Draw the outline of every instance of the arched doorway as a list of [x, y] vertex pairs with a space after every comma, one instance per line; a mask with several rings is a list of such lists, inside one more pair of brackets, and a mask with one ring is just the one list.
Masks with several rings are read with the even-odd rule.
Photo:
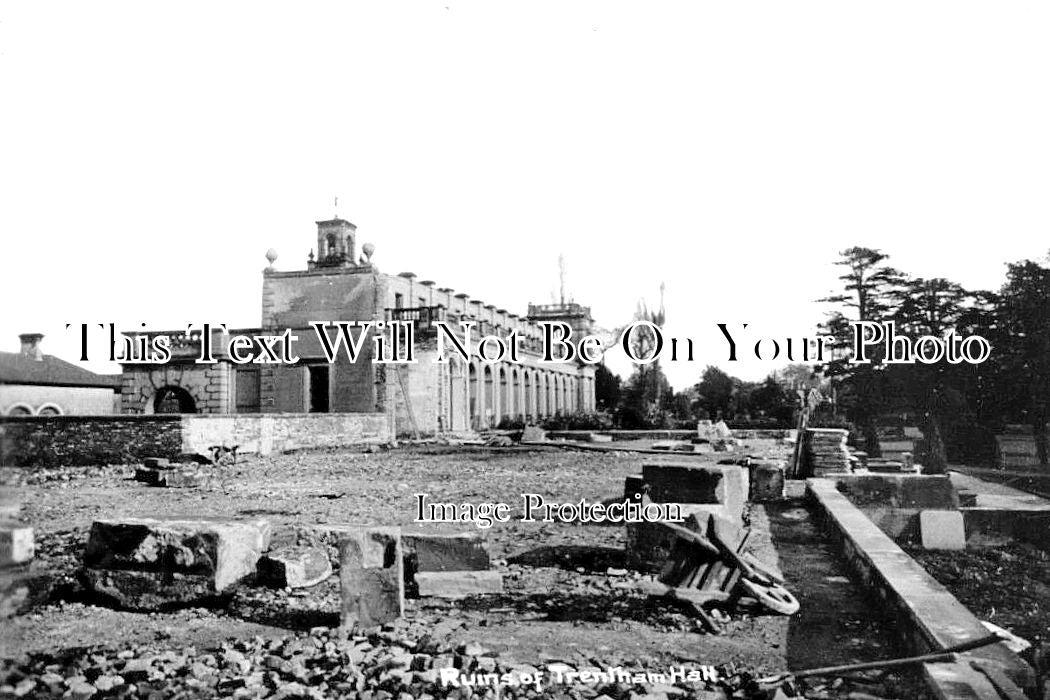
[[153, 412], [157, 414], [192, 413], [197, 413], [194, 399], [186, 390], [179, 387], [167, 386], [158, 390], [153, 400]]

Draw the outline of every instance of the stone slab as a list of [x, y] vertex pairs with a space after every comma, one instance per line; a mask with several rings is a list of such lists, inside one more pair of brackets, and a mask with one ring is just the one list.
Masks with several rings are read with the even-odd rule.
[[35, 546], [33, 528], [20, 523], [10, 522], [0, 523], [0, 567], [16, 566], [30, 562], [33, 558], [35, 553]]
[[750, 493], [750, 500], [754, 502], [764, 502], [781, 499], [784, 495], [785, 481], [784, 477], [785, 467], [784, 462], [758, 461], [752, 461], [749, 467]]
[[155, 609], [184, 604], [216, 596], [253, 572], [262, 553], [269, 545], [271, 530], [269, 522], [263, 519], [239, 520], [229, 518], [99, 519], [92, 524], [85, 552], [81, 579], [89, 589], [131, 609]]
[[437, 597], [453, 599], [476, 595], [493, 594], [503, 593], [503, 583], [502, 574], [497, 571], [450, 571], [448, 572], [422, 572], [415, 574], [415, 581], [420, 597]]
[[326, 580], [332, 575], [333, 571], [327, 552], [323, 548], [307, 545], [288, 545], [275, 548], [259, 559], [257, 566], [259, 583], [278, 588], [305, 588], [314, 586]]
[[966, 539], [963, 514], [959, 511], [925, 510], [919, 514], [922, 547], [931, 550], [964, 550], [966, 546]]
[[747, 470], [735, 465], [719, 465], [672, 462], [644, 464], [643, 469], [643, 479], [653, 502], [662, 503], [718, 504], [726, 506], [729, 512], [738, 518], [742, 516], [743, 508], [749, 494], [749, 476]]
[[871, 475], [844, 475], [836, 477], [838, 488], [856, 505], [863, 507], [870, 505], [904, 508], [955, 510], [959, 509], [959, 498], [950, 478], [946, 475], [869, 474]]
[[1022, 540], [1043, 548], [1047, 546], [1047, 533], [1050, 533], [1050, 512], [1043, 510], [1036, 511], [1018, 510], [1006, 510], [979, 508], [962, 508], [966, 532], [967, 544], [971, 546], [1001, 546], [1016, 540]]
[[1000, 696], [988, 679], [982, 673], [972, 668], [965, 660], [948, 663], [928, 663], [923, 665], [923, 675], [932, 697], [936, 700], [1001, 700]]
[[475, 531], [451, 534], [427, 533], [406, 530], [402, 532], [401, 542], [407, 576], [413, 575], [417, 572], [475, 571], [488, 570], [492, 564], [483, 534]]
[[340, 563], [341, 622], [344, 627], [368, 629], [394, 621], [404, 614], [404, 590], [403, 557], [401, 546], [401, 531], [399, 527], [340, 527], [339, 549]]
[[183, 466], [168, 466], [155, 468], [141, 467], [136, 468], [135, 479], [151, 486], [178, 488], [189, 488], [199, 486], [206, 481], [208, 475], [195, 468], [187, 468]]

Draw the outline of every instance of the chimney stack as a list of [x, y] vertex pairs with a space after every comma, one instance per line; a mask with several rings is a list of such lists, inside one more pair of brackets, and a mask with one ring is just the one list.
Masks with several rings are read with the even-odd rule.
[[43, 353], [40, 347], [41, 340], [44, 336], [40, 333], [25, 333], [19, 335], [21, 346], [21, 355], [37, 361], [43, 361]]

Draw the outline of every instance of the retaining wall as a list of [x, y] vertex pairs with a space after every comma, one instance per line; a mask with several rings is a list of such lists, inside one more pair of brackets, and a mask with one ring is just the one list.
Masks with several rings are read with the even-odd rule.
[[[976, 617], [945, 588], [899, 547], [837, 488], [834, 480], [810, 479], [807, 483], [807, 494], [817, 507], [831, 536], [838, 541], [850, 567], [885, 604], [896, 619], [900, 634], [916, 653], [929, 653], [987, 636], [988, 632]], [[1030, 688], [1035, 684], [1033, 669], [1000, 642], [959, 656], [961, 660], [977, 659], [999, 669], [1020, 686]], [[992, 697], [969, 684], [969, 694], [958, 687], [976, 677], [968, 673], [961, 676], [957, 672], [965, 666], [953, 664], [926, 664], [925, 675], [935, 697]]]

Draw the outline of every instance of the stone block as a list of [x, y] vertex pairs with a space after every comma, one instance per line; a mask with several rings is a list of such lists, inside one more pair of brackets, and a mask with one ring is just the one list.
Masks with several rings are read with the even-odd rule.
[[613, 438], [611, 435], [596, 433], [587, 433], [586, 440], [587, 442], [598, 443], [609, 443], [613, 442]]
[[160, 457], [147, 457], [143, 459], [143, 466], [149, 469], [156, 469], [171, 468], [171, 463], [169, 459]]
[[836, 477], [838, 489], [843, 493], [855, 504], [862, 507], [870, 504], [899, 508], [940, 509], [951, 510], [959, 508], [958, 494], [947, 475], [926, 475], [874, 474], [872, 475], [845, 475]]
[[785, 468], [783, 462], [752, 461], [749, 467], [749, 471], [751, 494], [751, 500], [755, 502], [765, 502], [783, 498], [785, 485], [784, 476]]
[[937, 510], [926, 510], [919, 513], [922, 546], [927, 549], [956, 550], [963, 550], [966, 546], [966, 542], [963, 513], [959, 511]]
[[340, 529], [339, 550], [340, 562], [341, 620], [344, 627], [372, 628], [395, 620], [402, 616], [404, 607], [404, 585], [400, 527], [349, 527]]
[[444, 534], [413, 532], [402, 532], [401, 543], [407, 577], [419, 572], [478, 571], [488, 570], [491, 564], [490, 557], [484, 538], [481, 533], [474, 531], [454, 534]]
[[495, 571], [457, 571], [435, 572], [420, 572], [415, 574], [415, 581], [420, 597], [460, 598], [475, 595], [498, 594], [503, 592], [503, 584], [501, 572]]
[[33, 529], [23, 524], [15, 522], [0, 523], [0, 567], [14, 566], [27, 563], [33, 559], [35, 551], [34, 536]]
[[307, 545], [289, 545], [276, 548], [259, 559], [257, 566], [259, 581], [263, 584], [279, 588], [304, 588], [316, 585], [326, 580], [333, 572], [327, 553], [324, 549]]
[[159, 470], [147, 467], [137, 467], [135, 473], [134, 480], [151, 485], [156, 485], [159, 478]]
[[728, 513], [737, 519], [742, 518], [743, 508], [749, 494], [749, 476], [747, 470], [735, 465], [718, 465], [668, 462], [643, 465], [643, 479], [654, 503], [718, 504], [726, 506]]
[[140, 467], [136, 469], [135, 479], [152, 486], [175, 488], [189, 488], [199, 486], [207, 480], [207, 475], [194, 467], [179, 466], [175, 467], [168, 467], [154, 468]]
[[640, 475], [630, 475], [625, 478], [624, 496], [625, 500], [632, 501], [640, 499], [644, 492], [644, 478]]
[[94, 521], [85, 551], [81, 578], [87, 588], [128, 608], [150, 610], [199, 601], [214, 597], [255, 571], [258, 560], [269, 544], [272, 529], [267, 521], [260, 519], [244, 521], [223, 518], [211, 519], [174, 519], [127, 518]]
[[173, 488], [190, 488], [198, 486], [204, 483], [207, 479], [207, 475], [200, 471], [193, 469], [174, 469], [172, 470], [158, 470], [157, 486]]

